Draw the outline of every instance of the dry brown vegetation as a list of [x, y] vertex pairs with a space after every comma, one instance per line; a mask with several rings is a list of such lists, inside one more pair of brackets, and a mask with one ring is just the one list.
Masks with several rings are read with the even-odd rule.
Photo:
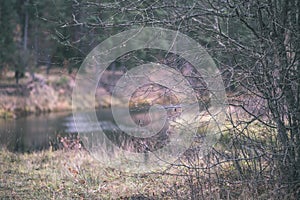
[[[229, 122], [224, 128], [220, 141], [204, 155], [200, 143], [194, 143], [179, 160], [163, 171], [154, 171], [150, 173], [134, 173], [134, 169], [129, 172], [120, 171], [114, 168], [110, 168], [95, 159], [84, 149], [63, 147], [56, 151], [48, 150], [37, 152], [20, 154], [10, 152], [4, 149], [0, 150], [0, 197], [10, 199], [198, 199], [279, 199], [296, 199], [297, 192], [286, 194], [283, 189], [277, 183], [276, 177], [272, 176], [276, 167], [276, 161], [265, 155], [257, 156], [260, 145], [264, 144], [264, 152], [268, 153], [267, 148], [275, 141], [269, 140], [275, 132], [270, 129], [266, 129], [258, 123], [248, 127], [247, 134], [237, 133], [244, 128], [243, 125], [233, 128]], [[255, 149], [251, 150], [250, 147], [256, 145]], [[247, 138], [248, 144], [243, 143]]]

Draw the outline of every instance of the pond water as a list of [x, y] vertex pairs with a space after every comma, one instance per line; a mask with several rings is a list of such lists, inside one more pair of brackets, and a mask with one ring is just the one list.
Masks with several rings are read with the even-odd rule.
[[[40, 150], [49, 148], [49, 142], [55, 140], [58, 135], [64, 136], [65, 135], [76, 134], [77, 132], [74, 122], [72, 112], [60, 112], [58, 113], [52, 113], [40, 115], [31, 115], [26, 117], [15, 119], [0, 119], [0, 147], [5, 147], [11, 151], [20, 152], [24, 152]], [[97, 114], [99, 120], [106, 122], [112, 122], [113, 118], [110, 110], [106, 109]], [[89, 124], [85, 124], [86, 128], [91, 127]]]
[[[107, 134], [119, 133], [120, 131], [119, 127], [115, 125], [114, 118], [110, 109], [101, 109], [101, 111], [96, 112], [97, 119], [96, 123], [86, 120], [85, 115], [86, 117], [87, 112], [78, 113], [76, 127], [74, 121], [73, 114], [69, 112], [52, 113], [41, 115], [31, 115], [26, 117], [15, 119], [0, 119], [0, 147], [6, 147], [8, 150], [16, 152], [24, 152], [37, 151], [49, 148], [50, 141], [58, 141], [56, 136], [75, 135], [79, 129], [80, 132], [90, 132], [99, 130], [99, 125]], [[143, 124], [139, 126], [145, 126], [155, 119], [155, 115], [150, 120], [148, 112], [143, 111], [136, 111], [134, 112], [130, 112], [130, 116], [126, 115], [120, 117], [125, 127], [129, 117], [134, 123]], [[161, 120], [159, 117], [157, 120]]]

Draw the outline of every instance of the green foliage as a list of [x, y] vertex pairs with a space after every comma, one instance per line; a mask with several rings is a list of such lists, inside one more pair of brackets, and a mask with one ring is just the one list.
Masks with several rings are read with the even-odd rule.
[[54, 84], [58, 87], [66, 86], [69, 82], [69, 79], [65, 76], [61, 76], [61, 78]]
[[15, 19], [16, 15], [15, 8], [14, 9], [15, 4], [14, 0], [10, 1], [2, 1], [0, 5], [0, 71], [4, 64], [12, 63], [11, 62], [13, 61], [14, 57], [15, 46], [13, 34], [16, 23]]

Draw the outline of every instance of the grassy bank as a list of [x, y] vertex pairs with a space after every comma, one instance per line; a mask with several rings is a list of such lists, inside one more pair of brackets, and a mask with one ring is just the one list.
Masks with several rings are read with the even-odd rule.
[[[137, 200], [164, 199], [277, 199], [281, 196], [284, 199], [297, 199], [291, 194], [280, 194], [280, 189], [276, 183], [276, 176], [271, 178], [270, 173], [274, 172], [274, 162], [259, 158], [261, 160], [246, 158], [229, 159], [231, 153], [237, 153], [245, 147], [238, 147], [235, 151], [225, 147], [222, 143], [231, 144], [230, 134], [225, 138], [221, 138], [220, 142], [210, 154], [203, 156], [199, 151], [199, 146], [192, 146], [180, 159], [176, 165], [174, 165], [162, 172], [146, 173], [123, 172], [113, 168], [106, 167], [95, 159], [85, 150], [79, 150], [63, 149], [55, 151], [51, 149], [38, 152], [26, 153], [23, 154], [10, 152], [5, 149], [0, 149], [0, 199], [132, 199]], [[263, 167], [263, 171], [258, 167]]]
[[45, 70], [40, 70], [35, 73], [35, 77], [33, 80], [29, 73], [25, 73], [25, 77], [21, 79], [18, 84], [16, 84], [13, 71], [9, 71], [4, 75], [0, 78], [0, 118], [13, 118], [26, 115], [35, 113], [35, 114], [59, 111], [70, 110], [71, 108], [71, 103], [72, 85], [74, 81], [70, 75], [57, 71], [50, 74], [46, 74]]
[[[35, 73], [35, 80], [33, 80], [29, 73], [25, 73], [25, 77], [21, 79], [17, 85], [14, 78], [14, 71], [7, 71], [6, 74], [0, 77], [0, 118], [15, 118], [32, 114], [38, 114], [52, 112], [68, 111], [72, 110], [72, 94], [73, 90], [76, 85], [75, 83], [76, 71], [71, 74], [58, 68], [52, 69], [50, 73], [47, 75], [45, 68], [41, 67]], [[97, 108], [102, 107], [110, 107], [111, 105], [124, 107], [128, 105], [121, 100], [111, 96], [112, 89], [110, 85], [115, 85], [117, 80], [122, 76], [122, 72], [117, 71], [115, 72], [107, 71], [102, 74], [98, 87], [95, 92], [95, 96], [89, 99], [87, 96], [82, 97], [82, 105], [77, 109], [90, 108], [94, 101]], [[146, 99], [134, 99], [135, 103], [130, 102], [130, 107], [135, 107], [138, 105], [144, 106]]]
[[9, 152], [5, 150], [0, 150], [0, 197], [6, 199], [163, 199], [173, 199], [174, 195], [170, 189], [181, 181], [171, 176], [165, 176], [161, 174], [141, 174], [125, 173], [109, 168], [103, 168], [100, 163], [95, 160], [85, 151], [46, 151], [28, 154], [17, 154]]
[[[35, 79], [33, 80], [29, 73], [25, 73], [25, 77], [21, 79], [17, 85], [14, 78], [14, 71], [7, 71], [6, 74], [0, 77], [0, 118], [14, 118], [31, 114], [38, 114], [50, 112], [54, 112], [67, 111], [72, 109], [72, 93], [75, 86], [75, 81], [76, 73], [74, 72], [70, 74], [60, 69], [52, 69], [48, 75], [45, 69], [42, 67], [35, 72]], [[92, 101], [96, 100], [96, 107], [109, 107], [111, 102], [110, 100], [111, 96], [107, 90], [107, 88], [99, 87], [95, 94], [95, 99], [84, 99], [85, 103], [89, 105]], [[111, 73], [106, 73], [105, 76], [110, 77]], [[107, 78], [108, 82], [112, 78]]]

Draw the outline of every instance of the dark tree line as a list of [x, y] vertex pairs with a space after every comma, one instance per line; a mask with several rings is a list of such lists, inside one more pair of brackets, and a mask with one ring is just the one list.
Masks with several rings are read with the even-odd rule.
[[85, 55], [77, 49], [72, 47], [73, 44], [69, 41], [70, 39], [75, 40], [77, 37], [70, 34], [76, 34], [73, 29], [63, 28], [63, 24], [70, 18], [72, 17], [72, 1], [62, 2], [58, 1], [22, 0], [4, 1], [0, 4], [0, 70], [1, 74], [5, 71], [14, 69], [17, 83], [19, 78], [23, 77], [25, 72], [29, 72], [34, 80], [34, 74], [35, 68], [42, 65], [47, 66], [48, 71], [52, 67], [67, 67], [71, 72], [73, 67], [78, 67], [80, 58], [80, 56]]

